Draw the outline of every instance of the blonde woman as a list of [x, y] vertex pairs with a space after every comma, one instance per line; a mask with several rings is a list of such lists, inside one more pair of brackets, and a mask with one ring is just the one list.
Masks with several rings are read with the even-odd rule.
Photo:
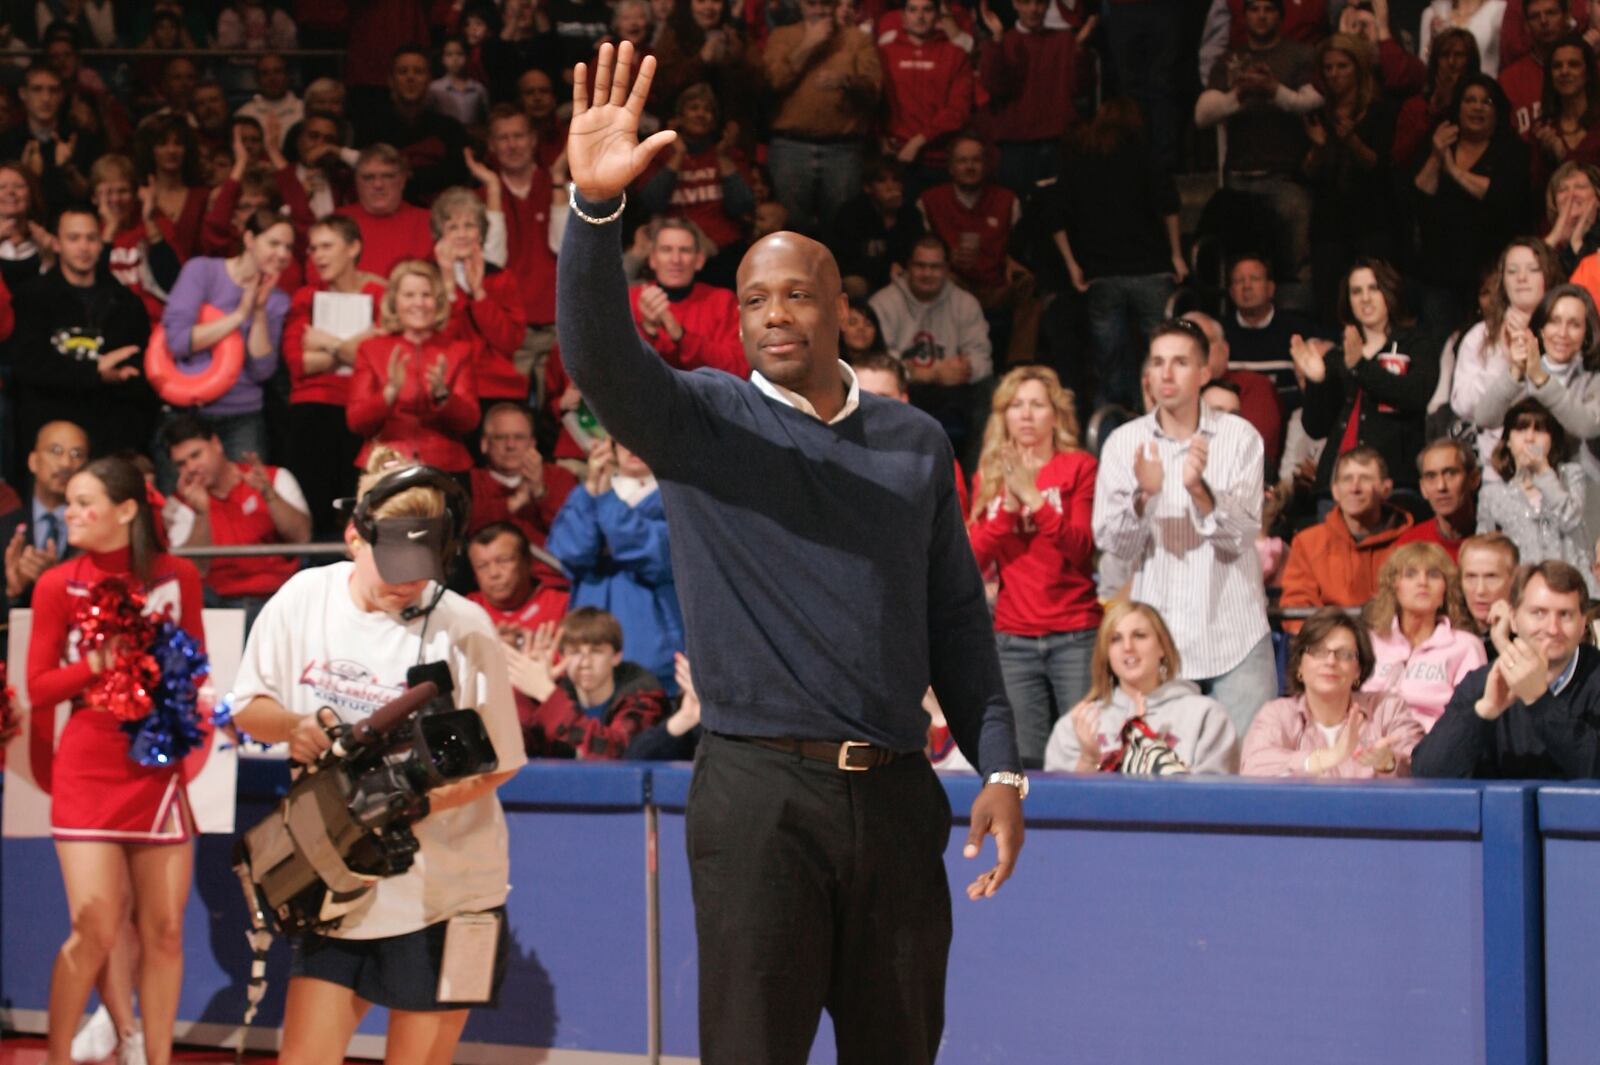
[[250, 635], [234, 687], [239, 725], [264, 742], [287, 741], [293, 760], [313, 764], [330, 745], [327, 724], [358, 722], [404, 690], [410, 666], [441, 661], [451, 672], [455, 705], [480, 714], [498, 763], [494, 771], [454, 781], [429, 792], [430, 813], [412, 826], [421, 847], [409, 872], [379, 880], [357, 908], [327, 934], [307, 933], [293, 940], [280, 1063], [287, 1065], [332, 1065], [341, 1062], [357, 1024], [372, 1004], [388, 1008], [387, 1060], [425, 1065], [448, 1065], [470, 1012], [467, 1004], [438, 1001], [440, 959], [452, 919], [467, 915], [498, 926], [486, 1004], [492, 1008], [504, 973], [508, 935], [504, 908], [509, 877], [507, 825], [494, 791], [526, 761], [515, 706], [497, 634], [483, 610], [443, 588], [444, 575], [466, 526], [466, 495], [440, 470], [407, 465], [388, 448], [375, 448], [357, 493], [366, 499], [372, 543], [351, 522], [343, 536], [354, 560], [301, 571], [267, 603]]
[[1097, 461], [1079, 446], [1072, 397], [1049, 368], [1028, 366], [1009, 371], [996, 388], [973, 489], [974, 497], [969, 533], [981, 571], [999, 576], [999, 591], [995, 606], [995, 631], [1003, 677], [1016, 720], [1020, 756], [1026, 765], [1040, 766], [1052, 726], [1088, 690], [1090, 653], [1101, 614], [1094, 578], [1092, 516]]
[[357, 460], [358, 467], [365, 466], [374, 443], [382, 443], [402, 454], [454, 474], [470, 470], [473, 460], [462, 438], [478, 424], [480, 414], [471, 343], [449, 336], [450, 299], [443, 279], [434, 263], [406, 259], [393, 268], [380, 305], [379, 334], [363, 342], [358, 349], [346, 413], [349, 430], [369, 440]]
[[1125, 724], [1136, 718], [1192, 772], [1229, 774], [1238, 766], [1238, 736], [1224, 706], [1202, 693], [1194, 682], [1180, 679], [1181, 664], [1174, 640], [1158, 612], [1147, 604], [1119, 599], [1108, 605], [1095, 642], [1091, 671], [1092, 683], [1086, 698], [1054, 726], [1045, 755], [1044, 769], [1089, 772], [1116, 768]]
[[1468, 673], [1487, 662], [1485, 650], [1465, 598], [1458, 568], [1439, 544], [1417, 541], [1400, 547], [1386, 560], [1379, 573], [1377, 591], [1362, 612], [1375, 657], [1375, 668], [1362, 687], [1367, 691], [1393, 694], [1405, 703], [1425, 732], [1432, 728], [1458, 686]]

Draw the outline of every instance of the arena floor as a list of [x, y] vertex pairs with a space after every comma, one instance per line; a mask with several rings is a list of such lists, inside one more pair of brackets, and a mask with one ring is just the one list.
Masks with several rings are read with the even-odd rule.
[[[0, 1065], [42, 1065], [46, 1058], [45, 1041], [41, 1037], [7, 1036], [0, 1040]], [[231, 1065], [234, 1061], [234, 1053], [210, 1048], [180, 1049], [173, 1056], [173, 1065]], [[245, 1060], [252, 1065], [271, 1065], [277, 1060], [274, 1056], [258, 1053], [246, 1054]], [[353, 1059], [347, 1065], [359, 1065], [362, 1059]], [[113, 1059], [107, 1059], [108, 1065], [115, 1065]]]

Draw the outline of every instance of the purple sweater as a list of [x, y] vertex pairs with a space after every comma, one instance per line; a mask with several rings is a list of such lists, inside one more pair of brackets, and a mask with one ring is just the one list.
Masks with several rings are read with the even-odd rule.
[[[162, 317], [168, 348], [181, 370], [186, 373], [199, 373], [211, 364], [211, 350], [191, 352], [191, 329], [198, 323], [201, 306], [208, 304], [224, 312], [234, 311], [241, 301], [242, 289], [227, 274], [224, 258], [196, 257], [185, 264], [171, 292]], [[268, 356], [257, 358], [246, 357], [242, 371], [230, 388], [217, 401], [199, 408], [205, 416], [222, 416], [258, 413], [263, 407], [262, 384], [272, 376], [279, 363], [283, 325], [291, 300], [283, 291], [274, 288], [268, 299], [267, 314], [272, 350]]]

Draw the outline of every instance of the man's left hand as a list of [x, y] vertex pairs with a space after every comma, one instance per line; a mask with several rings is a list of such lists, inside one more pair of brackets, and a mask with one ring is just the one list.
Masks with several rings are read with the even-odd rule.
[[984, 837], [989, 834], [996, 838], [997, 865], [976, 878], [967, 888], [968, 898], [976, 900], [993, 896], [1012, 874], [1024, 840], [1024, 822], [1019, 790], [1008, 784], [993, 783], [985, 785], [970, 810], [971, 825], [963, 853], [966, 859], [976, 858], [981, 851]]

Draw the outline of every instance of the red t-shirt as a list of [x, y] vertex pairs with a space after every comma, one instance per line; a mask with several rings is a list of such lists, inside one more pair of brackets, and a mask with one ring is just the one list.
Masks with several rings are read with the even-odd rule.
[[[211, 543], [219, 546], [281, 543], [266, 500], [241, 477], [225, 497], [211, 496], [208, 517]], [[220, 597], [242, 596], [263, 597], [272, 595], [300, 566], [295, 556], [212, 558], [202, 580]], [[165, 522], [174, 542], [186, 543], [195, 518], [194, 512], [175, 495], [166, 504]], [[287, 470], [268, 465], [265, 469], [276, 493], [286, 503], [308, 514], [308, 507], [297, 482]]]
[[919, 201], [931, 230], [949, 245], [953, 270], [973, 284], [987, 288], [999, 287], [1005, 284], [1006, 248], [1017, 204], [1015, 194], [997, 183], [983, 186], [971, 208], [962, 202], [952, 181], [924, 190]]
[[520, 605], [504, 610], [499, 609], [489, 604], [483, 593], [475, 590], [466, 597], [485, 611], [496, 628], [503, 626], [515, 626], [532, 633], [541, 625], [552, 622], [560, 623], [567, 609], [568, 591], [540, 583], [535, 585], [529, 597]]

